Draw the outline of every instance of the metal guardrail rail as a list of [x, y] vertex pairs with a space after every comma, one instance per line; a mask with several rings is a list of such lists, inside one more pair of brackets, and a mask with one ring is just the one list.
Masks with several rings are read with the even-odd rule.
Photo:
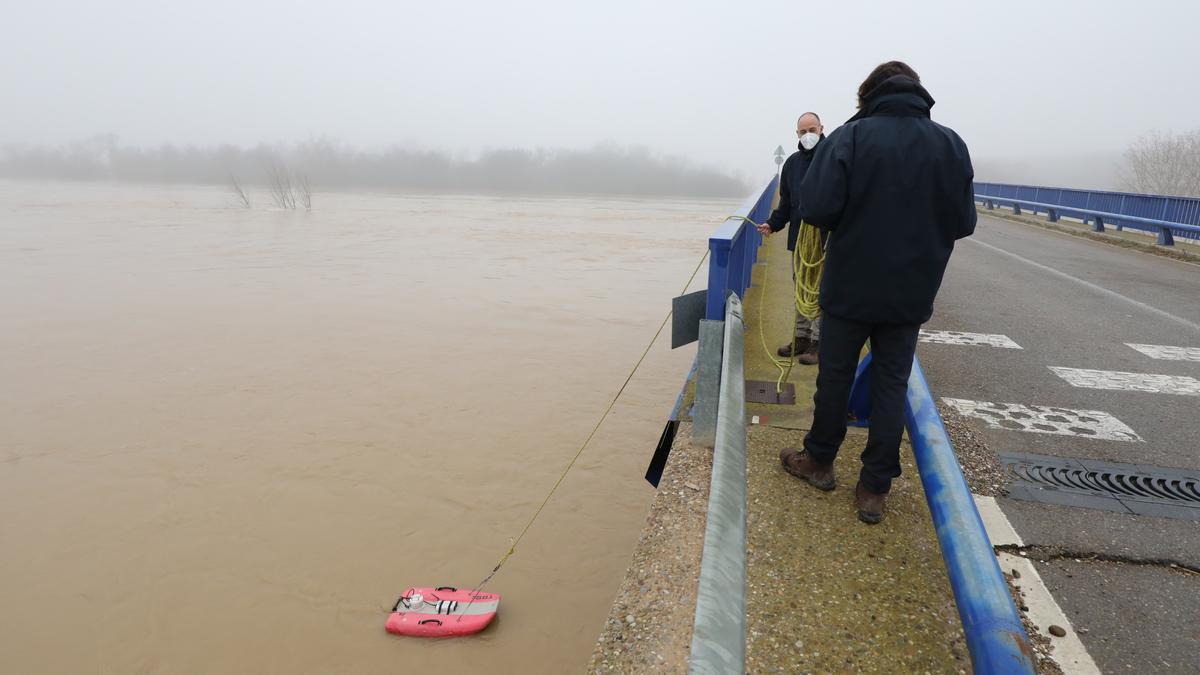
[[1022, 205], [1034, 211], [1046, 211], [1051, 222], [1063, 216], [1077, 218], [1092, 225], [1094, 231], [1103, 231], [1106, 224], [1120, 230], [1126, 228], [1153, 232], [1158, 235], [1158, 244], [1166, 246], [1174, 245], [1174, 236], [1200, 240], [1200, 198], [1021, 185], [974, 182], [975, 199], [991, 208], [995, 204], [1011, 205], [1018, 214]]
[[[1085, 216], [1084, 221], [1091, 220], [1093, 232], [1105, 232], [1105, 223], [1123, 222], [1127, 224], [1140, 225], [1139, 229], [1158, 232], [1157, 244], [1164, 246], [1173, 246], [1175, 233], [1186, 233], [1200, 237], [1200, 226], [1169, 222], [1092, 210], [1070, 209], [1074, 213]], [[1010, 205], [1016, 215], [1020, 215], [1022, 206], [1036, 210], [1040, 209], [1047, 211], [1047, 221], [1057, 222], [1063, 213], [1063, 209], [1055, 205], [1007, 198], [976, 195], [975, 199], [991, 210], [996, 205]]]
[[747, 474], [744, 369], [744, 327], [741, 302], [731, 290], [725, 310], [724, 333], [717, 425], [710, 492], [688, 671], [700, 675], [728, 675], [744, 672], [746, 637], [746, 558]]
[[967, 485], [918, 360], [915, 356], [909, 381], [906, 408], [906, 425], [972, 660], [974, 674], [1034, 673], [1031, 646], [1016, 610], [992, 546]]

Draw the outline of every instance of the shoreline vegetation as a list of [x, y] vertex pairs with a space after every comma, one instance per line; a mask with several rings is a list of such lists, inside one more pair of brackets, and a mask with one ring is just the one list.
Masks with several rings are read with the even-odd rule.
[[657, 155], [646, 148], [601, 144], [585, 150], [549, 149], [493, 149], [469, 157], [441, 152], [394, 147], [367, 151], [324, 138], [289, 144], [189, 146], [164, 145], [150, 148], [121, 145], [111, 135], [60, 145], [11, 144], [0, 147], [0, 179], [181, 183], [274, 188], [282, 175], [291, 175], [318, 190], [425, 190], [443, 192], [504, 192], [557, 195], [582, 194], [700, 197], [742, 197], [749, 188], [740, 176], [697, 165], [683, 158]]

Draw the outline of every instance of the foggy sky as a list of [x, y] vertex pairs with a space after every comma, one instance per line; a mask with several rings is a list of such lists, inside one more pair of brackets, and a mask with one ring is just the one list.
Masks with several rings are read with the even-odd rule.
[[1021, 176], [1100, 173], [1138, 134], [1149, 129], [1182, 130], [1200, 126], [1200, 2], [1018, 2], [694, 3], [443, 2], [343, 1], [318, 8], [295, 2], [17, 2], [9, 0], [0, 23], [0, 142], [57, 143], [112, 132], [126, 145], [286, 142], [325, 136], [362, 147], [398, 146], [472, 154], [488, 149], [515, 147], [588, 148], [604, 141], [645, 146], [756, 180], [773, 172], [772, 150], [795, 148], [794, 123], [799, 111], [816, 110], [830, 130], [854, 113], [856, 86], [875, 64], [895, 57], [911, 63], [937, 101], [933, 118], [958, 130], [972, 149], [979, 179], [1018, 180]]

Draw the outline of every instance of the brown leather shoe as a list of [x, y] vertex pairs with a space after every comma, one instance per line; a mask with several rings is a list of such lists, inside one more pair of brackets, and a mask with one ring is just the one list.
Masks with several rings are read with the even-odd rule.
[[810, 341], [806, 349], [797, 357], [797, 362], [803, 365], [814, 365], [818, 364], [819, 341]]
[[780, 457], [783, 467], [788, 473], [800, 478], [817, 488], [824, 491], [831, 491], [837, 486], [832, 463], [820, 463], [811, 458], [806, 451], [789, 448], [783, 448], [780, 453]]
[[803, 353], [808, 349], [810, 341], [808, 338], [796, 338], [793, 342], [778, 348], [777, 353], [783, 357], [790, 357], [794, 354], [798, 355]]
[[858, 517], [862, 522], [869, 524], [877, 524], [881, 522], [884, 516], [887, 493], [881, 494], [876, 494], [867, 489], [860, 480], [856, 485], [855, 492], [855, 501]]

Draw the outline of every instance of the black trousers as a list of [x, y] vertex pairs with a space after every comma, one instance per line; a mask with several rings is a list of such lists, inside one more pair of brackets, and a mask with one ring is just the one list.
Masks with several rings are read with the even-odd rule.
[[806, 450], [816, 461], [829, 462], [835, 458], [846, 435], [849, 397], [860, 354], [866, 340], [870, 338], [872, 357], [870, 388], [871, 412], [868, 441], [861, 456], [862, 464], [860, 479], [869, 490], [878, 494], [889, 492], [893, 478], [900, 476], [899, 449], [903, 433], [907, 383], [911, 371], [920, 325], [869, 324], [823, 314], [819, 349], [819, 365], [813, 423], [803, 442]]

